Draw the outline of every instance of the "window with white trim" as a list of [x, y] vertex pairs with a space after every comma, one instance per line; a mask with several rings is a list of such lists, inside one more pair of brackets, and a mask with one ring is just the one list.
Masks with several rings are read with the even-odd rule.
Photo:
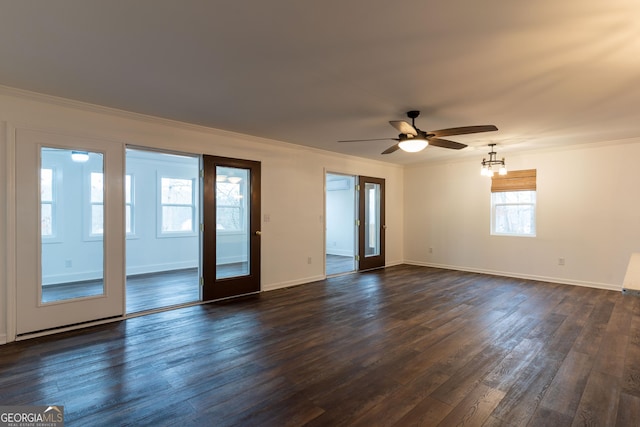
[[127, 234], [132, 234], [135, 232], [134, 219], [134, 196], [133, 192], [134, 188], [134, 180], [132, 174], [126, 174], [125, 177], [125, 229]]
[[195, 187], [193, 179], [189, 179], [165, 177], [161, 177], [160, 182], [160, 201], [161, 199], [160, 214], [161, 218], [160, 225], [160, 232], [165, 235], [176, 234], [191, 234], [195, 231], [194, 227], [196, 207], [195, 200]]
[[40, 191], [41, 213], [41, 237], [54, 237], [55, 235], [56, 220], [55, 211], [55, 197], [56, 193], [54, 175], [54, 168], [41, 168], [40, 173]]
[[90, 172], [90, 235], [95, 236], [102, 235], [104, 230], [104, 190], [103, 173], [99, 172]]
[[238, 173], [244, 172], [243, 177], [228, 177], [225, 181], [219, 180], [216, 183], [216, 228], [221, 231], [228, 232], [243, 232], [246, 228], [246, 185], [248, 177], [247, 171], [238, 170]]
[[492, 177], [491, 210], [491, 234], [497, 235], [536, 237], [536, 201], [537, 197], [536, 180], [536, 170], [535, 170], [511, 171], [505, 176], [496, 176]]
[[[99, 236], [103, 234], [103, 229], [104, 219], [103, 215], [104, 209], [104, 202], [103, 198], [104, 190], [104, 176], [102, 172], [90, 172], [89, 178], [90, 180], [90, 208], [89, 212], [90, 218], [90, 236]], [[134, 230], [133, 225], [134, 214], [133, 193], [133, 189], [132, 185], [133, 181], [132, 175], [128, 174], [125, 177], [125, 229], [127, 234], [132, 234]]]

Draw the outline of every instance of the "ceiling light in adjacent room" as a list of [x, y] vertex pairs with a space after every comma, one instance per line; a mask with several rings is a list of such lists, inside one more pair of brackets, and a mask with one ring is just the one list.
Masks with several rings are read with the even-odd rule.
[[71, 157], [72, 161], [76, 162], [81, 163], [87, 162], [89, 160], [89, 156], [88, 152], [84, 151], [72, 151], [71, 153]]

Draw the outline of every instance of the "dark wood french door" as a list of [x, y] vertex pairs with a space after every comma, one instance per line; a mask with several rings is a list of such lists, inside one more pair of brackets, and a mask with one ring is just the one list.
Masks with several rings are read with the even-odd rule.
[[203, 301], [212, 300], [253, 293], [260, 291], [260, 252], [261, 240], [260, 184], [261, 166], [260, 162], [203, 155], [204, 169], [203, 216], [204, 229], [203, 234]]
[[378, 178], [359, 176], [358, 199], [358, 250], [359, 254], [358, 259], [358, 269], [359, 271], [385, 267], [385, 179]]

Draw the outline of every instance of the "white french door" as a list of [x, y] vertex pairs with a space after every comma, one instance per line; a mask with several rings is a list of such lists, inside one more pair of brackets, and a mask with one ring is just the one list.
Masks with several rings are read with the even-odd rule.
[[125, 233], [124, 192], [124, 146], [113, 142], [24, 129], [17, 129], [16, 134], [16, 216], [17, 307], [16, 330], [18, 335], [124, 315], [124, 237]]

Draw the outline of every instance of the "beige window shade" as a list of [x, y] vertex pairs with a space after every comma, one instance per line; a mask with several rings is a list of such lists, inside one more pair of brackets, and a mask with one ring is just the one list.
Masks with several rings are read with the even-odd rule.
[[536, 169], [531, 169], [529, 170], [524, 170], [510, 171], [505, 175], [501, 176], [495, 174], [492, 178], [491, 192], [523, 191], [536, 191]]

